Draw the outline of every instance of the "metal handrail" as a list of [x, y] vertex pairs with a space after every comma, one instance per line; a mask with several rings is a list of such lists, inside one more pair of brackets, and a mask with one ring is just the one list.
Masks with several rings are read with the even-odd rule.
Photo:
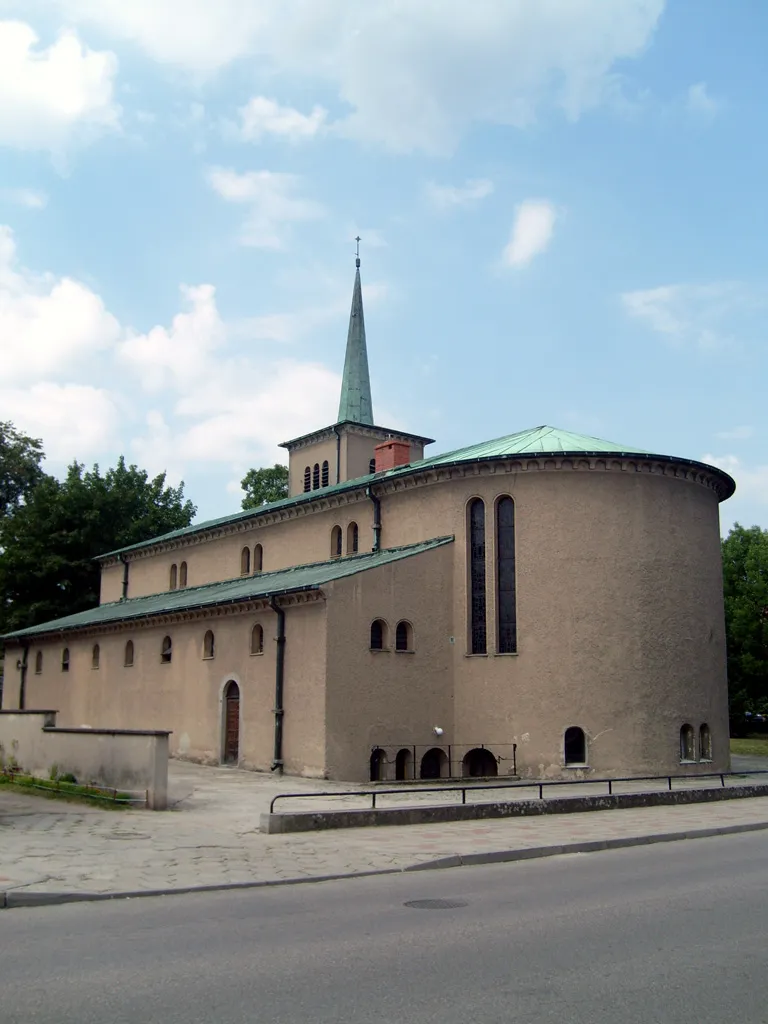
[[[467, 783], [463, 785], [445, 785], [434, 787], [419, 788], [418, 793], [461, 792], [461, 803], [466, 804], [467, 791], [538, 788], [540, 801], [544, 799], [544, 789], [562, 786], [607, 784], [609, 795], [613, 795], [613, 786], [618, 783], [654, 781], [667, 781], [669, 791], [672, 791], [672, 780], [696, 780], [708, 778], [720, 778], [721, 787], [725, 789], [725, 779], [733, 777], [743, 778], [751, 775], [768, 774], [768, 769], [756, 769], [747, 771], [651, 776], [635, 776], [611, 778], [537, 781], [512, 781], [504, 783]], [[414, 790], [401, 787], [394, 789], [372, 789], [334, 792], [278, 794], [271, 799], [269, 814], [274, 813], [275, 804], [280, 800], [355, 797], [371, 797], [371, 809], [376, 809], [376, 796], [412, 794]]]

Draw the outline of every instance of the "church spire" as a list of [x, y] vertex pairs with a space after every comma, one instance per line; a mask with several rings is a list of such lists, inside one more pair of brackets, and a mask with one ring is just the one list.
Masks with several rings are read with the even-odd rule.
[[360, 271], [359, 240], [357, 236], [356, 267], [340, 402], [339, 409], [338, 422], [350, 421], [373, 426], [373, 420], [370, 381], [368, 366]]

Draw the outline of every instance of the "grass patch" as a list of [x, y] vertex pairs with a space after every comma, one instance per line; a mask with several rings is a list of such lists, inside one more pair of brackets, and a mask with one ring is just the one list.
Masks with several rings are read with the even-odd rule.
[[6, 770], [0, 771], [0, 786], [7, 785], [31, 791], [36, 794], [69, 801], [81, 802], [104, 807], [130, 807], [134, 800], [131, 794], [95, 786], [87, 786], [59, 779], [45, 779]]
[[730, 750], [732, 755], [753, 756], [759, 756], [768, 758], [768, 736], [754, 735], [743, 738], [731, 738], [730, 743]]

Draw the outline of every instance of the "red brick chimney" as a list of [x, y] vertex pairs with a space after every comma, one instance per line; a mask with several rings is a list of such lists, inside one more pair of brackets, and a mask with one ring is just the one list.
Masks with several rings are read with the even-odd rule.
[[375, 458], [375, 473], [410, 464], [410, 445], [404, 441], [391, 440], [376, 446], [374, 450]]

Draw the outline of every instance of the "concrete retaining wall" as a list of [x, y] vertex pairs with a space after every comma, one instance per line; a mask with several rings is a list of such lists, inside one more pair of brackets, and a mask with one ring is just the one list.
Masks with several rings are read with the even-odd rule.
[[35, 776], [48, 778], [54, 765], [61, 774], [71, 773], [79, 782], [96, 784], [110, 788], [146, 792], [148, 807], [159, 810], [167, 808], [169, 739], [168, 731], [137, 731], [55, 727], [56, 711], [17, 711], [0, 711], [0, 745], [5, 763], [14, 758], [24, 772]]

